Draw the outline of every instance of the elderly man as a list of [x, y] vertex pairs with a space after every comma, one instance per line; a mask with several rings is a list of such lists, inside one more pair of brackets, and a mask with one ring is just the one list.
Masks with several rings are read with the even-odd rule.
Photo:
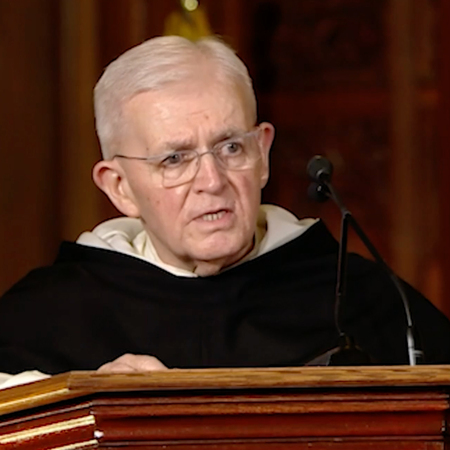
[[[247, 69], [230, 48], [213, 37], [194, 42], [175, 36], [154, 38], [130, 50], [109, 65], [95, 89], [96, 124], [104, 159], [94, 166], [93, 179], [125, 217], [111, 220], [80, 236], [77, 243], [64, 243], [54, 265], [31, 272], [0, 300], [0, 371], [14, 373], [34, 368], [51, 374], [76, 369], [98, 369], [105, 371], [154, 370], [169, 367], [217, 367], [302, 365], [337, 345], [338, 335], [334, 320], [334, 294], [338, 245], [320, 221], [310, 219], [300, 220], [277, 206], [260, 206], [261, 190], [268, 180], [269, 152], [275, 133], [271, 123], [256, 123], [256, 102]], [[400, 298], [388, 277], [375, 264], [353, 254], [349, 261], [348, 297], [341, 314], [346, 329], [375, 361], [382, 364], [407, 363], [405, 316]], [[419, 294], [407, 285], [413, 318], [427, 363], [450, 363], [450, 326], [446, 318]]]

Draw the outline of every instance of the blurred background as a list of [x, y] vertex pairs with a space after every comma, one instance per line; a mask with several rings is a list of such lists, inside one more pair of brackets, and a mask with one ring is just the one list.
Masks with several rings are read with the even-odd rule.
[[[335, 165], [334, 181], [346, 203], [394, 270], [426, 295], [450, 316], [450, 213], [447, 173], [450, 163], [450, 4], [448, 0], [188, 0], [0, 0], [0, 219], [0, 293], [34, 267], [52, 262], [62, 239], [72, 240], [104, 219], [119, 215], [91, 182], [90, 170], [100, 155], [94, 129], [91, 92], [104, 67], [126, 49], [150, 37], [166, 33], [196, 36], [212, 33], [222, 36], [248, 64], [258, 95], [260, 120], [270, 120], [278, 129], [272, 156], [272, 175], [263, 200], [282, 205], [300, 216], [321, 216], [338, 237], [340, 215], [332, 203], [316, 204], [307, 199], [306, 163], [315, 153], [327, 156]], [[354, 235], [350, 240], [351, 249], [366, 253]]]

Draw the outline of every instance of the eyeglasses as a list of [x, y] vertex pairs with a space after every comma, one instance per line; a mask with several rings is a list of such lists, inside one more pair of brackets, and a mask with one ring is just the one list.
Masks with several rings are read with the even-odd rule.
[[257, 137], [260, 131], [259, 126], [252, 131], [227, 139], [216, 144], [211, 150], [199, 154], [196, 150], [179, 150], [168, 153], [146, 157], [128, 156], [120, 154], [116, 154], [113, 158], [120, 158], [131, 160], [143, 161], [151, 165], [162, 178], [162, 185], [167, 188], [174, 187], [187, 183], [193, 180], [197, 174], [200, 166], [200, 158], [208, 154], [213, 155], [219, 166], [222, 170], [239, 171], [251, 169], [255, 167], [261, 156], [257, 143]]

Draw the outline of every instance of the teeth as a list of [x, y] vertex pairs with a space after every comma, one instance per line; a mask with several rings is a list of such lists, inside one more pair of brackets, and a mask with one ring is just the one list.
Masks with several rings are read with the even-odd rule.
[[225, 211], [219, 211], [221, 212], [210, 214], [206, 214], [202, 216], [202, 219], [208, 221], [212, 221], [217, 220], [221, 218], [225, 215]]

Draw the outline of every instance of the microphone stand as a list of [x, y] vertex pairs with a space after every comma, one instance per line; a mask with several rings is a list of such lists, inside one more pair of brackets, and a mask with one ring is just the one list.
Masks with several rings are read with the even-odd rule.
[[326, 189], [322, 189], [321, 194], [332, 197], [337, 204], [342, 213], [340, 243], [339, 247], [336, 291], [335, 304], [335, 325], [339, 334], [339, 345], [338, 350], [330, 355], [329, 365], [371, 365], [371, 358], [357, 346], [351, 337], [342, 330], [340, 314], [341, 310], [341, 304], [345, 303], [346, 291], [347, 270], [348, 250], [348, 228], [351, 217], [351, 213], [345, 206], [331, 184], [327, 180], [322, 181]]
[[[340, 326], [340, 320], [339, 313], [341, 309], [340, 305], [345, 297], [347, 261], [347, 248], [348, 226], [350, 225], [374, 258], [378, 264], [382, 266], [399, 292], [404, 308], [407, 326], [406, 331], [407, 349], [408, 353], [409, 365], [414, 366], [417, 362], [417, 358], [423, 354], [420, 350], [416, 350], [413, 329], [413, 324], [408, 300], [404, 289], [399, 279], [383, 259], [351, 213], [343, 203], [332, 185], [327, 179], [322, 178], [316, 188], [321, 190], [320, 195], [325, 195], [332, 198], [340, 210], [342, 215], [341, 230], [341, 243], [338, 256], [338, 273], [337, 278], [335, 319], [337, 328], [340, 335], [341, 344], [340, 342], [341, 351], [349, 352], [354, 351], [355, 347], [350, 338], [343, 333]], [[331, 358], [338, 355], [337, 351]], [[356, 347], [357, 353], [361, 351]], [[324, 185], [327, 189], [322, 189]]]

